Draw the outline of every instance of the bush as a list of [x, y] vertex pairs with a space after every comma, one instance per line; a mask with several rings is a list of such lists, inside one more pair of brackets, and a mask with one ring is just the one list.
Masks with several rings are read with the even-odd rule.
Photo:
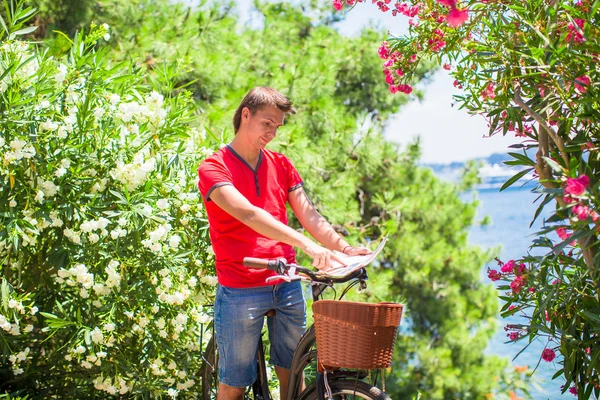
[[25, 389], [41, 397], [106, 398], [107, 393], [160, 397], [189, 389], [198, 390], [197, 373], [202, 360], [198, 355], [211, 316], [202, 307], [211, 301], [214, 268], [207, 235], [207, 223], [196, 186], [195, 171], [202, 157], [215, 150], [204, 146], [204, 133], [193, 127], [195, 106], [188, 91], [175, 85], [177, 73], [187, 71], [184, 61], [161, 65], [155, 74], [130, 63], [112, 65], [101, 42], [110, 39], [109, 26], [91, 26], [88, 32], [77, 32], [65, 57], [54, 58], [22, 38], [32, 30], [22, 28], [33, 10], [17, 6], [0, 37], [0, 101], [2, 135], [0, 139], [0, 255], [2, 271], [0, 337], [4, 369], [0, 370], [0, 390], [17, 393]]

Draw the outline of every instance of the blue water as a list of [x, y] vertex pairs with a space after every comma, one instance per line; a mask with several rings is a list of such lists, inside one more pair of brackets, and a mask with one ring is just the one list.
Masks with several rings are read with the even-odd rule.
[[[485, 248], [497, 248], [501, 246], [496, 256], [504, 261], [518, 258], [526, 254], [537, 230], [542, 226], [544, 216], [548, 216], [553, 205], [548, 203], [544, 212], [530, 229], [529, 226], [539, 202], [533, 203], [539, 194], [531, 193], [533, 186], [529, 185], [522, 188], [515, 187], [501, 192], [497, 189], [480, 189], [475, 193], [480, 202], [477, 221], [488, 215], [492, 221], [490, 225], [472, 227], [469, 233], [470, 242]], [[543, 361], [539, 362], [541, 353], [544, 348], [544, 342], [535, 342], [514, 360], [515, 355], [525, 346], [526, 341], [514, 343], [506, 343], [508, 339], [503, 328], [508, 321], [499, 317], [499, 330], [491, 341], [487, 351], [491, 353], [509, 357], [514, 366], [528, 366], [530, 371], [538, 366], [533, 376], [535, 382], [530, 389], [533, 398], [537, 400], [571, 399], [576, 398], [568, 392], [562, 396], [560, 387], [565, 383], [562, 377], [551, 380], [555, 372], [560, 368], [558, 364]], [[497, 268], [497, 262], [493, 261], [482, 269], [482, 281], [489, 282], [486, 271], [487, 267]], [[515, 318], [511, 323], [517, 322], [519, 318]], [[472, 198], [471, 194], [466, 198]]]

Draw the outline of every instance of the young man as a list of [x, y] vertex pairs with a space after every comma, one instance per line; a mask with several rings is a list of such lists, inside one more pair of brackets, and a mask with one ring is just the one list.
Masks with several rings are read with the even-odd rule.
[[[276, 282], [267, 284], [265, 279], [276, 274], [268, 270], [251, 270], [242, 266], [243, 257], [274, 258], [285, 257], [289, 263], [296, 261], [293, 247], [299, 248], [313, 259], [312, 265], [320, 270], [329, 268], [332, 262], [339, 261], [331, 250], [337, 250], [348, 255], [369, 254], [370, 250], [349, 245], [314, 208], [304, 191], [302, 180], [292, 163], [283, 155], [264, 148], [274, 138], [292, 104], [284, 95], [272, 88], [258, 86], [249, 92], [238, 107], [233, 120], [236, 135], [232, 142], [205, 160], [199, 167], [199, 188], [204, 200], [210, 226], [210, 236], [216, 258], [218, 285], [215, 303], [215, 329], [220, 358], [218, 400], [242, 400], [244, 391], [256, 378], [257, 347], [265, 313], [270, 310], [276, 310], [275, 317], [268, 317], [269, 339], [271, 343], [271, 362], [274, 366], [281, 385], [281, 399], [285, 400], [293, 352], [305, 328], [305, 303], [299, 282]], [[288, 202], [301, 224], [322, 246], [288, 226], [286, 206]]]

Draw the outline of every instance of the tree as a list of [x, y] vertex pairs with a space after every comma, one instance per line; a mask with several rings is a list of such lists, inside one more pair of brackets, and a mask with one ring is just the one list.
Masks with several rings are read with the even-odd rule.
[[[532, 172], [539, 185], [535, 190], [539, 195], [540, 204], [533, 221], [546, 205], [555, 209], [532, 246], [548, 250], [544, 257], [524, 256], [520, 259], [501, 262], [501, 270], [489, 269], [490, 278], [508, 283], [500, 286], [504, 317], [515, 314], [523, 316], [523, 324], [507, 326], [513, 341], [542, 339], [548, 343], [540, 358], [550, 362], [559, 351], [561, 369], [556, 373], [566, 378], [563, 392], [568, 390], [583, 399], [600, 396], [600, 339], [598, 335], [600, 320], [600, 274], [598, 244], [598, 178], [599, 174], [598, 139], [599, 130], [598, 63], [600, 51], [598, 29], [600, 2], [591, 0], [572, 1], [542, 0], [533, 1], [489, 0], [484, 1], [428, 0], [391, 4], [390, 0], [376, 2], [381, 11], [410, 17], [407, 35], [387, 40], [379, 49], [379, 56], [385, 60], [384, 73], [391, 92], [407, 91], [414, 72], [422, 60], [435, 60], [456, 78], [454, 85], [465, 91], [455, 99], [469, 113], [483, 115], [489, 122], [489, 134], [512, 134], [521, 139], [507, 164], [526, 166], [524, 170], [506, 182], [505, 188]], [[333, 1], [334, 7], [355, 6], [363, 1]], [[528, 157], [527, 148], [537, 151], [534, 159]]]
[[[242, 95], [258, 83], [275, 86], [294, 99], [298, 112], [286, 119], [274, 148], [285, 151], [305, 178], [306, 188], [318, 209], [353, 241], [377, 240], [386, 231], [392, 239], [383, 264], [391, 267], [373, 271], [371, 290], [363, 295], [374, 299], [411, 298], [406, 330], [413, 333], [401, 336], [392, 384], [399, 397], [431, 392], [434, 399], [460, 395], [475, 398], [481, 394], [506, 391], [494, 381], [513, 378], [503, 373], [507, 363], [481, 354], [481, 348], [491, 333], [485, 319], [495, 306], [474, 272], [488, 255], [467, 246], [451, 254], [457, 260], [443, 271], [433, 267], [453, 245], [462, 245], [476, 206], [458, 202], [458, 188], [438, 182], [432, 174], [416, 165], [417, 147], [403, 155], [383, 138], [382, 128], [387, 116], [408, 100], [405, 96], [390, 96], [377, 80], [380, 71], [378, 60], [348, 58], [351, 52], [365, 53], [381, 39], [377, 32], [367, 31], [355, 39], [344, 39], [331, 26], [331, 13], [319, 12], [311, 19], [301, 9], [285, 3], [258, 5], [265, 25], [239, 29], [229, 7], [218, 4], [194, 10], [168, 1], [130, 1], [105, 1], [95, 20], [108, 23], [77, 34], [76, 39], [48, 30], [46, 39], [38, 48], [28, 47], [40, 67], [27, 84], [10, 82], [4, 92], [3, 104], [14, 104], [16, 93], [23, 104], [12, 112], [20, 114], [2, 123], [5, 131], [31, 141], [26, 129], [60, 129], [73, 113], [83, 125], [76, 125], [79, 141], [59, 146], [35, 141], [37, 158], [19, 165], [20, 171], [44, 170], [44, 181], [71, 188], [69, 198], [62, 201], [63, 191], [38, 201], [25, 172], [12, 172], [23, 197], [15, 207], [36, 206], [36, 220], [58, 208], [75, 210], [60, 219], [85, 242], [100, 236], [98, 243], [86, 243], [85, 253], [58, 226], [45, 230], [36, 247], [22, 246], [8, 257], [28, 257], [20, 266], [30, 270], [41, 259], [48, 273], [48, 290], [38, 288], [39, 272], [22, 275], [25, 287], [8, 266], [3, 268], [12, 298], [26, 306], [31, 299], [43, 313], [33, 331], [19, 336], [19, 347], [5, 348], [5, 369], [32, 341], [23, 373], [11, 385], [33, 396], [59, 392], [87, 398], [105, 398], [125, 381], [128, 396], [169, 396], [180, 390], [180, 399], [198, 391], [195, 375], [200, 361], [196, 347], [182, 355], [192, 335], [199, 337], [205, 333], [202, 323], [209, 319], [197, 305], [210, 304], [212, 263], [199, 199], [193, 199], [196, 164], [233, 136], [230, 118]], [[125, 260], [120, 287], [98, 300], [92, 285], [88, 299], [68, 284], [72, 272], [58, 272], [76, 267], [75, 256], [90, 260], [87, 271], [74, 269], [86, 283], [86, 272], [106, 281], [104, 260], [116, 253]], [[107, 339], [106, 323], [115, 324], [114, 338], [126, 351], [117, 358], [97, 360], [77, 352], [81, 341], [99, 339], [96, 325]], [[128, 212], [132, 219], [125, 245], [115, 249], [101, 230], [91, 231], [102, 214], [116, 229], [119, 219], [114, 212]], [[157, 129], [145, 119], [135, 128], [130, 122], [145, 117], [146, 98], [155, 103], [162, 95], [166, 121]], [[154, 169], [148, 164], [148, 184], [127, 188], [124, 167], [141, 169], [151, 156], [157, 159]], [[65, 184], [53, 174], [59, 167], [53, 155], [59, 149], [81, 155], [71, 161]], [[454, 322], [435, 307], [463, 307], [473, 316], [451, 329]], [[3, 184], [1, 210], [11, 221], [24, 219], [8, 207], [14, 191]], [[160, 298], [169, 284], [172, 291], [191, 292], [182, 304], [167, 304]], [[102, 174], [90, 177], [82, 172], [101, 162], [106, 181], [93, 194], [91, 189]], [[435, 325], [454, 334], [453, 342], [426, 335], [426, 327]], [[418, 385], [405, 389], [414, 359], [432, 360], [411, 377]], [[437, 385], [434, 359], [443, 360], [450, 370]], [[464, 343], [476, 329], [479, 348], [456, 348], [456, 343]], [[70, 94], [81, 77], [87, 77], [77, 100]], [[454, 295], [443, 301], [443, 287], [463, 293], [465, 298]], [[70, 254], [63, 261], [45, 257], [48, 251]], [[54, 108], [64, 96], [65, 101], [77, 101], [78, 107]], [[157, 256], [158, 246], [145, 240], [160, 237], [164, 256]], [[170, 249], [173, 234], [181, 237], [177, 251]], [[54, 78], [63, 72], [67, 65], [65, 88]], [[116, 313], [98, 313], [95, 300]], [[42, 356], [40, 341], [52, 334], [52, 338]], [[424, 342], [426, 336], [435, 340], [434, 355]], [[150, 148], [139, 164], [138, 146]], [[47, 111], [37, 112], [44, 99], [53, 106]], [[120, 96], [115, 110], [111, 109], [112, 92]], [[431, 207], [435, 214], [423, 213], [416, 205]], [[107, 111], [98, 118], [95, 105], [102, 105]], [[10, 184], [12, 166], [1, 176]], [[405, 283], [409, 276], [420, 276], [419, 282]], [[166, 345], [163, 330], [168, 330], [171, 344]], [[87, 43], [85, 54], [78, 52], [80, 43]], [[194, 273], [197, 280], [195, 290], [189, 285]], [[12, 318], [24, 318], [13, 307]], [[158, 229], [170, 220], [171, 230]], [[133, 120], [123, 120], [130, 108]], [[429, 69], [423, 64], [419, 72], [424, 75]], [[125, 135], [125, 147], [120, 147], [121, 134]], [[104, 146], [106, 136], [115, 146]], [[173, 191], [178, 185], [186, 197]], [[425, 241], [429, 228], [436, 232]], [[37, 365], [38, 358], [53, 360]], [[16, 128], [15, 121], [30, 121]], [[205, 300], [191, 299], [198, 292]], [[57, 140], [49, 132], [46, 140]], [[428, 282], [437, 279], [435, 288]]]

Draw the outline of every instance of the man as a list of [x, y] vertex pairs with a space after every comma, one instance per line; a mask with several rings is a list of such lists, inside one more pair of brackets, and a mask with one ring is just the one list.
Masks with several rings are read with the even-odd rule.
[[[266, 87], [258, 87], [251, 90], [242, 101], [234, 116], [235, 139], [206, 160], [199, 167], [199, 189], [203, 196], [210, 225], [210, 236], [216, 258], [217, 277], [219, 282], [215, 302], [215, 333], [220, 356], [218, 400], [242, 400], [244, 391], [256, 378], [257, 347], [265, 313], [270, 310], [276, 310], [275, 316], [268, 318], [269, 338], [271, 345], [270, 361], [274, 366], [281, 385], [281, 399], [285, 400], [293, 352], [306, 327], [304, 299], [299, 281], [289, 283], [281, 281], [267, 284], [265, 279], [276, 274], [269, 270], [251, 270], [242, 266], [243, 257], [274, 258], [284, 257], [288, 262], [295, 262], [294, 246], [313, 258], [312, 265], [319, 269], [328, 269], [333, 262], [341, 262], [331, 250], [337, 250], [348, 255], [369, 254], [369, 249], [350, 246], [315, 209], [304, 192], [302, 180], [292, 163], [283, 155], [264, 148], [276, 135], [278, 127], [283, 125], [284, 117], [292, 108], [291, 102], [277, 90]], [[288, 202], [301, 224], [322, 246], [288, 226], [286, 206]]]

